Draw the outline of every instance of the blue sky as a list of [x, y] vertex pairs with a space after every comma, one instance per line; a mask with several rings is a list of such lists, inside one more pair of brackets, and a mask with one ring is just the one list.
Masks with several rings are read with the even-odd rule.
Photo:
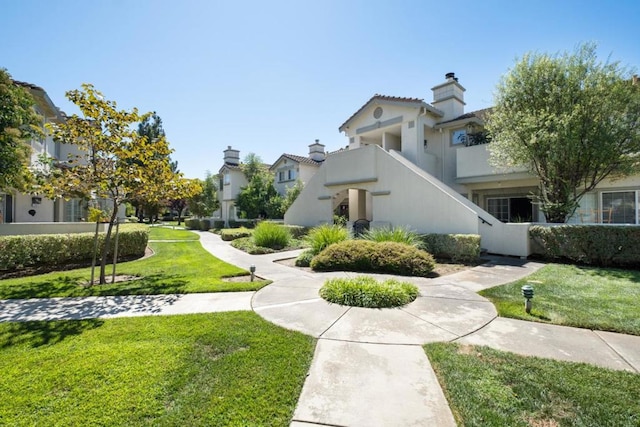
[[609, 58], [640, 69], [640, 1], [557, 0], [553, 1], [408, 1], [346, 0], [306, 1], [125, 0], [77, 1], [3, 0], [0, 10], [0, 65], [16, 79], [43, 86], [55, 104], [68, 113], [78, 112], [65, 98], [65, 92], [90, 82], [122, 108], [159, 113], [179, 167], [190, 178], [203, 178], [206, 170], [216, 173], [222, 163], [222, 151], [229, 145], [241, 151], [241, 158], [253, 151], [266, 162], [273, 162], [283, 153], [307, 155], [308, 145], [318, 138], [331, 151], [348, 144], [337, 128], [374, 94], [432, 99], [431, 87], [444, 81], [444, 73], [454, 72], [466, 90], [466, 112], [492, 105], [492, 93], [500, 78], [526, 51], [551, 52], [573, 50], [578, 43], [589, 41], [598, 43], [601, 59]]

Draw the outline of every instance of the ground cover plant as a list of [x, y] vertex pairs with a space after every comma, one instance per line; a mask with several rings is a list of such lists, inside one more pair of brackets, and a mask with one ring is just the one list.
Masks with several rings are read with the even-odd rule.
[[640, 425], [640, 375], [631, 372], [615, 371], [584, 364], [521, 356], [484, 347], [467, 346], [453, 343], [432, 343], [424, 347], [447, 398], [458, 426], [501, 427], [505, 426], [540, 427], [571, 426], [605, 426], [628, 427]]
[[365, 240], [347, 240], [329, 246], [313, 258], [310, 265], [313, 270], [322, 271], [342, 271], [373, 272], [404, 275], [409, 276], [428, 276], [433, 270], [435, 266], [435, 259], [428, 253], [406, 244], [393, 242], [376, 242]]
[[[549, 264], [530, 276], [509, 284], [484, 290], [479, 293], [488, 298], [496, 305], [499, 315], [526, 320], [552, 323], [562, 325], [640, 335], [640, 316], [638, 316], [638, 302], [640, 298], [640, 271], [576, 266], [572, 265]], [[530, 315], [524, 311], [521, 287], [530, 283], [534, 288], [533, 308]]]
[[249, 237], [253, 234], [253, 230], [243, 227], [238, 228], [224, 229], [220, 230], [220, 235], [223, 241], [232, 241], [240, 238], [244, 238]]
[[314, 338], [275, 326], [251, 312], [226, 313], [73, 321], [6, 323], [0, 325], [0, 424], [13, 426], [48, 425], [194, 426], [198, 425], [225, 426], [288, 426], [313, 355]]
[[268, 281], [258, 281], [250, 282], [248, 276], [246, 282], [225, 281], [226, 277], [248, 275], [247, 271], [221, 261], [203, 249], [199, 241], [184, 241], [180, 242], [155, 242], [149, 244], [155, 254], [144, 259], [118, 264], [117, 275], [134, 276], [134, 280], [130, 280], [113, 284], [86, 286], [90, 277], [90, 269], [87, 268], [20, 278], [0, 280], [0, 298], [33, 298], [81, 296], [162, 294], [243, 291], [257, 290], [269, 283]]
[[324, 299], [332, 303], [349, 306], [372, 308], [387, 308], [403, 306], [415, 300], [419, 293], [418, 288], [413, 284], [392, 279], [386, 280], [381, 282], [372, 277], [366, 276], [362, 276], [354, 278], [339, 278], [327, 280], [319, 292], [320, 296]]

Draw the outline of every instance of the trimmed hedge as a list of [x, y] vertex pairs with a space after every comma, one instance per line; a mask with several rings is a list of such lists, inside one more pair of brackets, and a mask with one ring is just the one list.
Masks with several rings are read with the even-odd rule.
[[331, 271], [342, 270], [364, 272], [373, 272], [394, 274], [410, 276], [427, 276], [434, 270], [435, 262], [431, 254], [406, 244], [394, 242], [376, 242], [364, 240], [347, 240], [329, 246], [313, 258], [310, 265], [313, 270], [322, 271]]
[[188, 218], [190, 219], [185, 219], [184, 224], [185, 222], [185, 227], [190, 230], [200, 230], [200, 219], [196, 218]]
[[580, 225], [541, 226], [536, 225], [531, 227], [529, 233], [534, 245], [534, 253], [541, 255], [546, 259], [565, 260], [578, 263], [599, 266], [608, 266], [631, 267], [637, 268], [640, 263], [640, 227], [634, 226]]
[[456, 262], [469, 262], [478, 260], [481, 252], [481, 236], [472, 234], [427, 234], [420, 236], [424, 244], [424, 249], [438, 258], [450, 259]]
[[372, 308], [387, 308], [403, 306], [415, 300], [419, 294], [417, 286], [407, 282], [401, 282], [395, 279], [391, 279], [380, 282], [373, 278], [368, 276], [362, 276], [354, 278], [343, 278], [329, 279], [319, 291], [319, 295], [324, 299], [332, 303], [349, 306]]
[[293, 239], [299, 239], [304, 236], [307, 235], [310, 229], [311, 228], [297, 225], [285, 225], [283, 224], [282, 226], [288, 229]]
[[231, 241], [242, 238], [250, 237], [254, 231], [246, 228], [242, 227], [240, 228], [226, 229], [222, 229], [220, 233], [222, 241]]
[[[17, 270], [25, 267], [42, 266], [51, 266], [82, 262], [92, 259], [94, 244], [94, 233], [75, 233], [73, 234], [53, 234], [10, 236], [0, 236], [0, 270]], [[132, 224], [120, 227], [118, 243], [118, 258], [123, 259], [144, 255], [148, 240], [148, 227], [141, 225]], [[101, 249], [104, 245], [105, 233], [98, 233], [98, 244]], [[115, 242], [115, 228], [110, 242], [111, 248], [109, 255], [111, 256]]]
[[200, 219], [199, 222], [200, 230], [203, 231], [207, 231], [212, 228], [211, 224], [211, 220], [207, 219]]

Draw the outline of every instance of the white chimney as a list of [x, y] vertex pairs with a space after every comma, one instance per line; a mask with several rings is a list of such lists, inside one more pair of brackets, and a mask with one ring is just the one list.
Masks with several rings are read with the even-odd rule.
[[230, 165], [239, 165], [240, 161], [240, 154], [239, 150], [232, 149], [232, 148], [233, 147], [229, 146], [228, 147], [224, 152], [224, 163]]
[[312, 160], [319, 162], [324, 161], [326, 156], [324, 150], [325, 146], [324, 145], [319, 143], [319, 139], [316, 139], [314, 143], [310, 145], [309, 146], [309, 158]]
[[466, 89], [459, 84], [458, 80], [453, 72], [445, 74], [445, 82], [432, 88], [433, 94], [433, 100], [432, 105], [436, 108], [444, 112], [445, 116], [441, 119], [444, 121], [453, 119], [464, 114], [464, 93]]

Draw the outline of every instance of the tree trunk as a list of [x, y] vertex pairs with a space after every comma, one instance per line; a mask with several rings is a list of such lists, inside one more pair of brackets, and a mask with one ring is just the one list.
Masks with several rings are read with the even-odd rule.
[[183, 210], [182, 208], [180, 209], [178, 209], [178, 224], [176, 225], [180, 225], [181, 223], [181, 214]]
[[114, 224], [117, 218], [117, 212], [118, 206], [115, 200], [114, 201], [113, 212], [112, 212], [104, 242], [104, 245], [101, 258], [100, 280], [99, 284], [106, 284], [106, 265], [110, 243], [110, 239], [113, 227]]

